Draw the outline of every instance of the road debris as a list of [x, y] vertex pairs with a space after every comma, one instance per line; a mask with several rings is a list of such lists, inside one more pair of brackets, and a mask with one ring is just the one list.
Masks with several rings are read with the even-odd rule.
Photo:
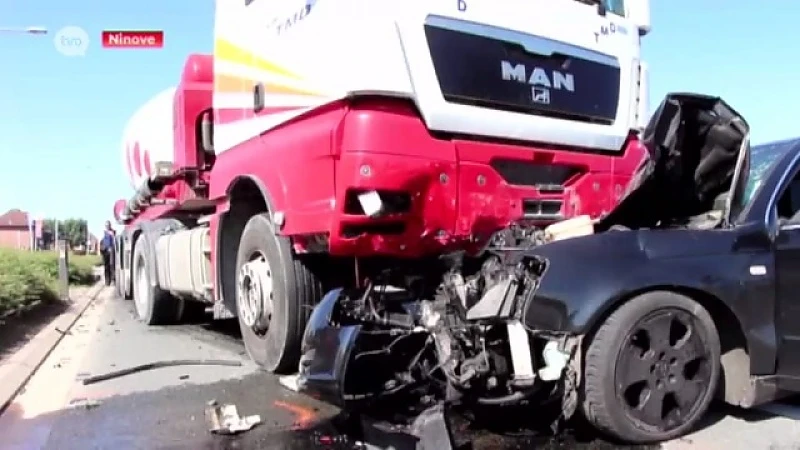
[[75, 408], [93, 409], [101, 405], [100, 401], [93, 399], [82, 398], [78, 398], [71, 401], [70, 403], [70, 407]]
[[240, 417], [236, 406], [232, 404], [218, 405], [214, 401], [213, 404], [209, 404], [205, 411], [206, 419], [209, 425], [209, 431], [216, 434], [221, 434], [228, 435], [235, 434], [249, 430], [261, 423], [261, 419], [260, 415], [252, 415], [244, 417]]
[[299, 377], [297, 374], [291, 375], [283, 376], [279, 378], [279, 383], [285, 388], [291, 391], [295, 392], [299, 392], [300, 389], [299, 384]]
[[232, 366], [242, 366], [241, 361], [221, 360], [172, 360], [168, 361], [162, 361], [144, 364], [99, 375], [90, 376], [83, 379], [83, 385], [88, 385], [144, 371], [160, 368], [176, 366], [197, 365]]

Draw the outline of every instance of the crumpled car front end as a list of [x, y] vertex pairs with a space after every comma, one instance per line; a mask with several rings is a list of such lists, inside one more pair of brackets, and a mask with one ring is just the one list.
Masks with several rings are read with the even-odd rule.
[[443, 401], [495, 405], [519, 403], [535, 394], [550, 396], [563, 392], [564, 374], [577, 348], [578, 340], [564, 333], [537, 332], [526, 328], [522, 320], [523, 310], [536, 291], [540, 277], [547, 269], [545, 261], [534, 256], [526, 256], [521, 245], [519, 251], [497, 253], [485, 259], [472, 276], [462, 276], [463, 255], [449, 255], [443, 258], [439, 284], [429, 290], [411, 279], [404, 287], [378, 280], [360, 290], [349, 291], [338, 289], [328, 293], [314, 311], [306, 329], [298, 379], [299, 390], [350, 411], [390, 402], [402, 402], [407, 410], [420, 412]]

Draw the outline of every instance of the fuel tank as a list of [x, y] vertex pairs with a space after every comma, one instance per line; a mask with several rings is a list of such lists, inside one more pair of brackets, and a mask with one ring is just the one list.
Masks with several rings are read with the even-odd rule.
[[141, 186], [144, 180], [151, 177], [154, 173], [154, 164], [160, 161], [173, 162], [174, 158], [174, 100], [176, 88], [171, 87], [160, 92], [145, 103], [131, 116], [124, 129], [121, 147], [121, 160], [124, 172], [127, 174], [131, 188], [135, 190]]

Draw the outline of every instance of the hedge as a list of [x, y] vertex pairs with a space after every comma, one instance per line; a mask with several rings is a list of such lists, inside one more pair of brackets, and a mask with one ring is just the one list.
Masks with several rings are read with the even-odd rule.
[[[40, 302], [51, 302], [58, 301], [58, 255], [54, 252], [34, 252], [18, 250], [0, 249], [0, 317], [4, 317], [12, 313], [26, 308]], [[82, 285], [89, 285], [95, 281], [94, 266], [102, 262], [97, 255], [69, 255], [69, 276], [71, 284]]]

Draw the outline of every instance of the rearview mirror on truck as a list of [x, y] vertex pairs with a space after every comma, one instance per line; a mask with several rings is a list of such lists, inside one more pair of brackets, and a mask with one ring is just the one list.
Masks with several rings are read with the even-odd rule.
[[627, 14], [629, 18], [637, 27], [639, 31], [639, 35], [643, 36], [649, 33], [651, 29], [651, 25], [650, 4], [649, 0], [630, 0], [627, 4]]
[[203, 113], [201, 117], [199, 126], [200, 128], [200, 144], [201, 148], [205, 153], [213, 155], [214, 154], [213, 137], [213, 114], [210, 110]]

